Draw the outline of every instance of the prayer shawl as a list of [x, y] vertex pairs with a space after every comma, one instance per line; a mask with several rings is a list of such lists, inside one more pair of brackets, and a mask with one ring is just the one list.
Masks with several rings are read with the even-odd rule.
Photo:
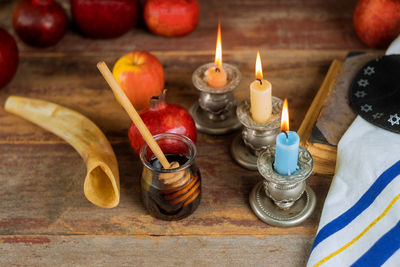
[[[325, 201], [318, 230], [307, 266], [400, 266], [400, 135], [375, 126], [358, 116], [343, 136], [338, 145], [338, 151], [335, 175]], [[388, 49], [386, 54], [400, 54], [400, 35]], [[398, 113], [400, 117], [400, 102]], [[400, 124], [396, 125], [400, 128]]]

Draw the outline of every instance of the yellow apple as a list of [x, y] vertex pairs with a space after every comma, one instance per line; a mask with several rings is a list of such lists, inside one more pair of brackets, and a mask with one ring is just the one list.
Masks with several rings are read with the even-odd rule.
[[148, 52], [142, 51], [135, 51], [127, 54], [118, 59], [113, 68], [113, 75], [133, 105], [137, 110], [141, 110], [149, 106], [151, 96], [158, 96], [164, 88], [164, 70], [161, 63], [155, 56]]

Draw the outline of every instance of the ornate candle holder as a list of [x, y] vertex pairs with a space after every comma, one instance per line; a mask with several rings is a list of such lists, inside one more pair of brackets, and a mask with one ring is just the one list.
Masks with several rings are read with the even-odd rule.
[[312, 156], [308, 150], [300, 146], [298, 158], [298, 170], [291, 175], [281, 175], [274, 170], [273, 165], [275, 153], [275, 146], [269, 146], [259, 157], [257, 163], [259, 172], [263, 176], [265, 180], [258, 183], [253, 189], [249, 197], [250, 205], [257, 216], [263, 221], [273, 226], [288, 227], [296, 225], [302, 222], [310, 216], [315, 208], [316, 198], [312, 189], [307, 185], [305, 180], [311, 175], [314, 165]]
[[282, 100], [276, 97], [272, 97], [272, 114], [270, 120], [266, 123], [258, 123], [253, 120], [250, 109], [250, 100], [248, 99], [243, 101], [238, 107], [236, 112], [239, 120], [245, 127], [244, 128], [241, 135], [236, 136], [231, 145], [231, 153], [236, 162], [243, 167], [252, 170], [257, 170], [257, 159], [261, 152], [265, 150], [269, 146], [275, 144], [276, 137], [280, 132], [280, 121], [282, 106]]
[[241, 73], [235, 66], [224, 63], [222, 65], [227, 75], [227, 85], [221, 88], [213, 88], [208, 85], [205, 79], [205, 73], [210, 67], [214, 66], [214, 63], [210, 63], [201, 66], [195, 70], [192, 76], [193, 85], [200, 91], [199, 101], [192, 105], [189, 111], [195, 121], [196, 127], [199, 131], [209, 134], [220, 135], [239, 129], [241, 125], [236, 116], [236, 109], [237, 103], [234, 98], [233, 91], [240, 83], [241, 77]]

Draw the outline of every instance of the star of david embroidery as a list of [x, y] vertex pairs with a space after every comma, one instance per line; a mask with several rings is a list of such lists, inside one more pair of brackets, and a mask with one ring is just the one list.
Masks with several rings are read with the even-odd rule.
[[358, 98], [362, 98], [366, 96], [367, 95], [365, 91], [362, 91], [358, 90], [354, 95]]
[[388, 119], [388, 123], [389, 121], [393, 127], [395, 124], [400, 125], [400, 118], [397, 113], [389, 116], [391, 117]]
[[364, 75], [366, 75], [370, 76], [375, 73], [374, 67], [368, 66], [364, 69]]
[[372, 106], [367, 104], [366, 104], [362, 106], [361, 107], [361, 111], [367, 112], [372, 111]]
[[361, 79], [357, 82], [360, 87], [365, 87], [369, 85], [369, 84], [368, 80], [364, 79]]
[[385, 114], [383, 113], [376, 113], [372, 115], [373, 119], [379, 119]]

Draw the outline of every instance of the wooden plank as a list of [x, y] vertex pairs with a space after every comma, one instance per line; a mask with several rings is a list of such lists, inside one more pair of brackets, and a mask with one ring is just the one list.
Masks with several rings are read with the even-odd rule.
[[337, 148], [335, 147], [330, 146], [317, 143], [313, 143], [311, 146], [310, 143], [307, 147], [310, 152], [313, 156], [315, 164], [314, 167], [314, 172], [315, 172], [320, 175], [333, 176], [335, 172], [337, 152]]
[[[87, 116], [97, 124], [113, 142], [127, 141], [127, 130], [129, 126], [129, 119], [123, 110], [115, 100], [112, 93], [96, 68], [96, 63], [100, 60], [105, 59], [110, 67], [118, 58], [114, 56], [77, 56], [55, 55], [40, 56], [27, 54], [22, 57], [19, 69], [11, 83], [0, 91], [0, 103], [2, 107], [8, 95], [18, 95], [47, 100], [76, 110]], [[339, 51], [302, 51], [274, 50], [262, 54], [264, 66], [264, 75], [273, 84], [273, 94], [281, 98], [287, 97], [289, 101], [291, 124], [295, 130], [300, 123], [330, 64], [332, 57], [341, 58], [345, 56], [345, 52]], [[199, 66], [211, 60], [211, 55], [207, 53], [200, 53], [196, 54], [175, 52], [157, 52], [155, 56], [159, 57], [165, 68], [166, 76], [166, 88], [168, 88], [168, 101], [172, 103], [179, 103], [187, 108], [198, 99], [199, 92], [193, 88], [191, 81], [192, 72]], [[7, 113], [0, 107], [0, 143], [23, 143], [62, 142], [57, 137], [13, 115]], [[249, 85], [254, 78], [254, 66], [255, 56], [253, 51], [243, 51], [227, 54], [224, 59], [240, 68], [243, 78], [240, 86], [235, 91], [236, 98], [240, 101], [249, 96]]]
[[153, 237], [149, 238], [114, 236], [35, 236], [0, 236], [0, 266], [61, 266], [70, 266], [177, 266], [240, 266], [244, 265], [257, 266], [305, 266], [312, 244], [312, 235], [259, 237], [245, 236], [219, 237]]
[[[120, 54], [135, 49], [157, 51], [177, 50], [194, 51], [204, 50], [213, 51], [215, 47], [217, 16], [221, 17], [222, 25], [222, 38], [224, 51], [247, 49], [255, 50], [278, 49], [339, 49], [348, 50], [365, 49], [364, 45], [359, 41], [353, 29], [352, 16], [355, 1], [341, 0], [330, 0], [322, 1], [318, 0], [300, 1], [296, 0], [286, 1], [279, 0], [269, 1], [259, 1], [226, 0], [222, 1], [203, 0], [199, 1], [201, 13], [198, 28], [188, 36], [180, 38], [166, 38], [152, 34], [148, 31], [143, 23], [120, 38], [109, 40], [95, 40], [82, 36], [71, 23], [68, 33], [58, 45], [43, 50], [30, 47], [18, 41], [18, 45], [21, 51], [38, 54], [45, 52], [50, 53], [86, 54], [90, 53], [95, 54], [106, 52]], [[11, 12], [16, 0], [0, 4], [0, 18], [4, 27], [11, 31]], [[69, 1], [61, 1], [65, 8], [69, 12]]]
[[[0, 185], [2, 189], [0, 208], [0, 234], [35, 234], [39, 233], [70, 234], [198, 235], [207, 234], [225, 235], [234, 234], [248, 234], [273, 235], [293, 233], [298, 234], [302, 233], [311, 234], [315, 232], [323, 201], [331, 180], [313, 176], [310, 181], [318, 196], [319, 207], [313, 217], [301, 226], [285, 229], [271, 227], [259, 221], [251, 211], [248, 204], [248, 194], [260, 178], [258, 173], [244, 170], [234, 163], [229, 154], [229, 146], [235, 134], [222, 137], [217, 137], [199, 134], [198, 143], [198, 164], [203, 172], [203, 198], [199, 209], [188, 219], [173, 223], [156, 220], [149, 216], [144, 209], [139, 196], [139, 178], [141, 165], [137, 157], [133, 155], [127, 141], [126, 132], [130, 122], [123, 111], [113, 99], [112, 94], [96, 69], [95, 64], [101, 56], [80, 56], [48, 55], [44, 57], [26, 54], [16, 77], [10, 85], [0, 92], [0, 100], [3, 104], [8, 95], [14, 94], [45, 99], [70, 107], [86, 115], [99, 125], [113, 143], [119, 161], [121, 173], [121, 203], [116, 209], [106, 210], [95, 207], [84, 198], [82, 189], [85, 170], [82, 162], [74, 151], [57, 137], [17, 117], [0, 110], [0, 163], [6, 168], [0, 168]], [[265, 76], [272, 82], [274, 94], [282, 98], [288, 95], [291, 111], [291, 124], [297, 127], [326, 71], [333, 55], [337, 57], [344, 56], [344, 51], [295, 51], [277, 50], [264, 54], [269, 64], [264, 64]], [[208, 61], [209, 55], [201, 54], [196, 55], [158, 52], [158, 56], [165, 66], [170, 102], [181, 103], [187, 108], [196, 100], [198, 94], [191, 84], [191, 73], [198, 66]], [[243, 81], [235, 96], [240, 100], [248, 96], [248, 85], [253, 78], [254, 53], [243, 52], [228, 54], [225, 59], [239, 66], [243, 74]], [[117, 58], [107, 55], [106, 60], [111, 64]]]
[[[20, 64], [16, 75], [11, 83], [0, 91], [0, 107], [10, 94], [44, 99], [75, 109], [92, 119], [105, 133], [112, 143], [119, 162], [121, 178], [121, 204], [113, 209], [101, 209], [88, 202], [83, 195], [84, 164], [75, 151], [56, 136], [0, 109], [0, 265], [57, 265], [61, 263], [75, 265], [202, 265], [206, 266], [259, 265], [304, 266], [308, 257], [324, 201], [331, 181], [330, 177], [313, 176], [307, 181], [317, 194], [317, 207], [311, 218], [299, 226], [285, 229], [272, 227], [259, 221], [248, 205], [248, 194], [261, 177], [258, 173], [245, 170], [235, 164], [229, 154], [229, 145], [237, 133], [221, 137], [199, 134], [197, 163], [202, 172], [202, 201], [197, 211], [187, 219], [175, 222], [167, 222], [154, 219], [146, 212], [141, 201], [139, 179], [141, 164], [137, 156], [133, 155], [126, 136], [129, 120], [117, 103], [95, 67], [98, 60], [106, 60], [110, 67], [122, 54], [135, 49], [152, 51], [165, 66], [169, 103], [179, 103], [187, 109], [199, 96], [191, 82], [191, 75], [196, 67], [213, 60], [216, 32], [216, 18], [218, 14], [222, 21], [224, 60], [238, 66], [243, 75], [243, 81], [234, 94], [239, 101], [248, 97], [248, 86], [254, 77], [255, 50], [261, 50], [265, 77], [273, 83], [274, 96], [289, 98], [291, 124], [295, 130], [302, 120], [333, 58], [344, 58], [347, 50], [358, 50], [364, 48], [354, 33], [351, 18], [354, 1], [338, 0], [282, 1], [200, 0], [201, 17], [198, 29], [187, 37], [169, 39], [151, 34], [141, 25], [120, 38], [109, 40], [93, 40], [82, 36], [71, 26], [66, 36], [58, 45], [45, 49], [38, 49], [27, 46], [17, 39], [20, 52]], [[15, 36], [11, 27], [12, 9], [17, 0], [0, 2], [0, 22]], [[69, 11], [69, 1], [61, 1], [62, 5]]]
[[325, 103], [328, 96], [332, 88], [338, 74], [343, 63], [342, 61], [334, 60], [331, 65], [327, 74], [321, 86], [313, 100], [311, 105], [306, 114], [304, 119], [299, 128], [298, 133], [300, 137], [301, 141], [301, 145], [306, 146], [309, 138], [311, 134], [312, 128], [314, 127], [315, 123], [318, 118], [322, 108]]
[[72, 148], [64, 144], [4, 144], [0, 145], [0, 214], [0, 235], [63, 234], [148, 235], [265, 235], [312, 234], [316, 232], [323, 201], [332, 179], [314, 176], [309, 179], [309, 183], [316, 193], [318, 201], [316, 211], [306, 222], [299, 226], [290, 228], [275, 228], [261, 222], [252, 212], [248, 203], [248, 197], [252, 188], [261, 178], [258, 172], [246, 171], [234, 163], [229, 154], [229, 147], [234, 135], [230, 135], [224, 138], [217, 138], [201, 135], [198, 144], [198, 157], [196, 161], [202, 173], [202, 201], [197, 211], [186, 219], [174, 222], [163, 221], [152, 218], [144, 209], [140, 196], [139, 178], [141, 171], [141, 163], [131, 150], [127, 143], [115, 144], [114, 148], [119, 162], [121, 186], [121, 201], [118, 207], [111, 209], [101, 209], [88, 202], [83, 195], [83, 182], [85, 175], [85, 167], [78, 155]]
[[313, 156], [315, 161], [314, 172], [324, 175], [333, 175], [336, 161], [336, 147], [322, 146], [319, 144], [312, 144], [308, 141], [316, 121], [320, 115], [322, 108], [326, 102], [328, 95], [329, 95], [344, 61], [334, 60], [331, 65], [327, 74], [321, 86], [313, 100], [311, 105], [306, 114], [304, 119], [299, 128], [298, 132], [301, 141], [301, 145], [309, 149]]

